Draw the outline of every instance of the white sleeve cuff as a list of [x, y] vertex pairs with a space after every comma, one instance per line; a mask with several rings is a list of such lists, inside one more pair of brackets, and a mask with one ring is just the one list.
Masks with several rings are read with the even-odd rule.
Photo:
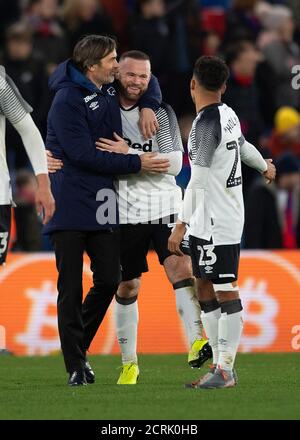
[[170, 163], [170, 166], [167, 173], [166, 174], [174, 176], [177, 176], [180, 172], [182, 168], [183, 154], [181, 151], [171, 151], [173, 152], [165, 153], [158, 153], [156, 157], [153, 159], [168, 159]]
[[[153, 160], [160, 159], [168, 159], [170, 162], [170, 166], [167, 173], [165, 174], [176, 176], [181, 172], [182, 166], [183, 155], [181, 151], [171, 151], [173, 152], [165, 153], [158, 153], [153, 159]], [[128, 152], [128, 154], [136, 154], [140, 155], [145, 154], [145, 152], [140, 150], [134, 149], [129, 147]]]

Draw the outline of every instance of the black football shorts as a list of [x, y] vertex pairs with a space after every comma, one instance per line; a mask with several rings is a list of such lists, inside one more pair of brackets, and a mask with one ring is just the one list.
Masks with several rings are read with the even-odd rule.
[[5, 264], [8, 249], [8, 245], [10, 236], [11, 216], [11, 205], [0, 205], [0, 264], [1, 266], [4, 262]]
[[238, 270], [240, 254], [240, 244], [224, 245], [219, 245], [215, 246], [211, 240], [209, 241], [189, 235], [189, 242], [190, 254], [192, 259], [193, 273], [196, 278], [205, 279], [209, 279], [215, 284], [230, 283], [237, 280], [238, 276]]
[[[160, 264], [162, 265], [167, 257], [172, 255], [168, 249], [168, 240], [175, 225], [177, 215], [173, 215], [167, 220], [171, 220], [167, 223], [164, 219], [160, 219], [155, 222], [149, 222], [134, 224], [120, 224], [121, 250], [121, 257], [122, 279], [124, 282], [141, 276], [141, 274], [148, 271], [147, 256], [151, 243], [159, 259]], [[185, 248], [188, 248], [187, 243], [185, 243]], [[186, 253], [188, 253], [185, 249], [181, 249]]]

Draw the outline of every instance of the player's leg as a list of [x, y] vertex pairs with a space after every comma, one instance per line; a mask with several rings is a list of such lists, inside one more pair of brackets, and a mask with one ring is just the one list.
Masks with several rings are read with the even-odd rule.
[[116, 295], [116, 301], [114, 311], [114, 316], [115, 320], [117, 337], [122, 357], [122, 371], [117, 383], [121, 385], [126, 384], [136, 384], [138, 379], [139, 374], [137, 354], [137, 332], [139, 315], [137, 299], [140, 286], [140, 278], [136, 278], [131, 280], [121, 282]]
[[188, 342], [190, 348], [194, 341], [202, 338], [202, 325], [200, 315], [200, 307], [195, 294], [194, 285], [194, 279], [192, 275], [190, 257], [186, 256], [180, 257], [173, 255], [171, 255], [164, 260], [163, 265], [167, 276], [174, 289], [176, 300], [176, 308], [179, 315], [183, 321]]
[[203, 329], [200, 315], [201, 311], [194, 285], [195, 281], [192, 275], [191, 258], [186, 255], [182, 257], [171, 255], [164, 260], [163, 264], [168, 278], [173, 287], [175, 294], [177, 311], [183, 322], [189, 346], [188, 364], [193, 368], [200, 368], [207, 359], [211, 358], [211, 351], [207, 339], [203, 337]]
[[239, 257], [239, 245], [229, 245], [225, 246], [216, 246], [214, 250], [218, 264], [216, 264], [214, 276], [217, 278], [212, 279], [213, 287], [217, 297], [217, 303], [219, 304], [221, 316], [218, 321], [218, 358], [217, 367], [212, 377], [208, 378], [208, 380], [200, 385], [201, 388], [222, 388], [235, 386], [237, 383], [237, 377], [234, 368], [234, 363], [243, 328], [242, 311], [242, 306], [238, 291], [237, 280]]
[[124, 384], [136, 384], [138, 379], [139, 373], [137, 362], [137, 343], [138, 311], [138, 304], [137, 299], [140, 286], [140, 280], [141, 274], [148, 271], [148, 267], [146, 257], [150, 243], [149, 226], [144, 224], [130, 225], [121, 225], [120, 231], [121, 233], [121, 255], [122, 281], [117, 292], [114, 313], [117, 337], [122, 357], [122, 370], [117, 383], [121, 385]]
[[221, 314], [221, 310], [211, 280], [207, 279], [207, 274], [205, 274], [205, 267], [207, 271], [213, 271], [213, 267], [208, 265], [209, 261], [203, 261], [203, 244], [208, 242], [204, 241], [190, 235], [189, 240], [189, 246], [193, 269], [193, 273], [196, 279], [197, 294], [201, 309], [201, 318], [204, 329], [213, 353], [213, 363], [209, 371], [205, 376], [194, 382], [185, 386], [188, 388], [197, 388], [213, 374], [216, 368], [218, 361], [218, 325]]
[[73, 386], [86, 384], [84, 372], [85, 354], [83, 339], [84, 332], [82, 318], [82, 280], [83, 256], [85, 245], [86, 233], [78, 231], [55, 231], [51, 236], [51, 240], [54, 247], [56, 259], [56, 264], [58, 272], [58, 279], [57, 286], [58, 290], [57, 307], [59, 335], [66, 368], [70, 376], [68, 384]]
[[222, 284], [213, 284], [216, 291], [221, 308], [221, 317], [219, 321], [219, 354], [218, 365], [222, 370], [232, 372], [234, 367], [235, 360], [243, 329], [243, 317], [242, 312], [243, 308], [239, 294], [237, 282], [230, 282]]
[[[116, 293], [121, 278], [120, 269], [120, 239], [118, 231], [108, 230], [106, 231], [91, 231], [86, 233], [86, 251], [90, 259], [93, 276], [93, 284], [85, 298], [82, 308], [82, 317], [84, 329], [84, 344], [85, 352], [87, 351], [103, 319], [115, 293]], [[86, 359], [85, 368], [85, 372], [88, 383], [93, 383], [95, 379], [94, 374], [88, 361]]]
[[[201, 309], [201, 315], [202, 323], [212, 351], [213, 362], [209, 367], [208, 373], [191, 383], [184, 385], [188, 388], [199, 388], [201, 384], [210, 378], [214, 373], [216, 369], [218, 361], [218, 325], [221, 315], [220, 306], [217, 300], [213, 285], [210, 280], [196, 278], [196, 282], [197, 294]], [[200, 276], [200, 272], [194, 264], [193, 264], [195, 276]], [[197, 258], [197, 265], [199, 261]]]
[[164, 267], [167, 277], [173, 286], [176, 298], [176, 307], [179, 315], [183, 321], [187, 339], [189, 344], [189, 350], [188, 361], [190, 366], [196, 368], [200, 368], [203, 363], [211, 357], [211, 350], [206, 338], [202, 338], [202, 328], [199, 303], [196, 296], [190, 256], [186, 255], [182, 257], [178, 257], [170, 254], [168, 250], [168, 241], [172, 228], [172, 223], [168, 223], [161, 219], [160, 223], [151, 225], [152, 231], [152, 241], [160, 262]]
[[201, 317], [203, 326], [210, 345], [212, 349], [213, 359], [213, 364], [217, 366], [219, 353], [218, 350], [218, 326], [219, 320], [221, 316], [221, 312], [220, 305], [215, 294], [212, 282], [210, 280], [204, 279], [196, 278], [197, 293], [201, 309]]

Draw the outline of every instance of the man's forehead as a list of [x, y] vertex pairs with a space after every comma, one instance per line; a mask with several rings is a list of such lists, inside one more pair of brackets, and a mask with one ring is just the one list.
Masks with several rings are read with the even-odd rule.
[[131, 58], [126, 58], [121, 60], [120, 60], [119, 64], [120, 68], [128, 71], [140, 73], [145, 73], [149, 74], [151, 70], [150, 60], [138, 60]]

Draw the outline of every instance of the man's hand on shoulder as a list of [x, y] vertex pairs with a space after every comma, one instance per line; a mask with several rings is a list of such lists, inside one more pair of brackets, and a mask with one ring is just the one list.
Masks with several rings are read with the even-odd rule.
[[141, 132], [143, 136], [146, 140], [151, 139], [157, 132], [159, 128], [159, 126], [155, 113], [152, 109], [148, 108], [142, 108], [140, 111], [139, 127]]
[[114, 131], [114, 136], [115, 140], [111, 140], [106, 138], [99, 138], [99, 139], [96, 143], [97, 147], [96, 148], [102, 151], [126, 154], [128, 153], [129, 149], [128, 145], [124, 139], [116, 133]]

